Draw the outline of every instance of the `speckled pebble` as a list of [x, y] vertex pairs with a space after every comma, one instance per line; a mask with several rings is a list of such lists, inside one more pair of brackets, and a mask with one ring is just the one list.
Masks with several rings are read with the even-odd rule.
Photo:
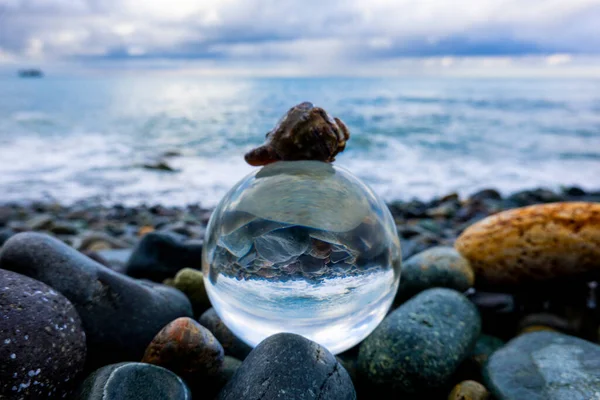
[[79, 317], [71, 303], [59, 293], [43, 283], [19, 274], [0, 269], [0, 398], [12, 399], [61, 398], [71, 392], [73, 384], [84, 367], [86, 353], [85, 336]]
[[424, 290], [436, 287], [444, 287], [463, 292], [470, 288], [474, 282], [474, 274], [467, 260], [463, 257], [452, 247], [438, 246], [426, 250], [411, 257], [402, 264], [402, 274], [398, 291], [395, 302], [400, 303], [406, 300]]
[[427, 393], [445, 385], [463, 360], [467, 357], [480, 333], [480, 317], [474, 305], [460, 293], [446, 288], [436, 288], [424, 291], [414, 297], [387, 316], [371, 335], [364, 340], [360, 346], [358, 361], [358, 374], [372, 388], [382, 392], [390, 393], [398, 397]]
[[580, 400], [597, 399], [600, 392], [600, 346], [578, 338], [555, 332], [534, 332], [519, 336], [491, 355], [484, 369], [485, 384], [497, 400], [545, 400], [550, 399], [563, 400]]

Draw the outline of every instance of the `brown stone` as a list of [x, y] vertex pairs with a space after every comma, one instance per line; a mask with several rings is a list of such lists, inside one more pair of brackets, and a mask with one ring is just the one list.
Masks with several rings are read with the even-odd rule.
[[157, 365], [168, 369], [185, 379], [197, 381], [203, 378], [217, 376], [222, 367], [224, 359], [224, 352], [221, 345], [210, 331], [189, 317], [181, 317], [167, 324], [154, 338], [146, 350], [142, 362]]
[[572, 202], [564, 202], [530, 206], [502, 212], [489, 217], [467, 228], [456, 241], [455, 248], [468, 260], [475, 271], [477, 284], [513, 285], [600, 271], [600, 203]]
[[481, 384], [475, 381], [469, 380], [460, 383], [455, 386], [448, 397], [448, 400], [486, 400], [490, 398], [490, 394], [488, 390]]

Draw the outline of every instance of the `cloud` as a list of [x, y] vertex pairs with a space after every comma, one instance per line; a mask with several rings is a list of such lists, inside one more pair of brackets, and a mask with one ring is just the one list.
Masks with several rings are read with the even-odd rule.
[[402, 58], [487, 57], [509, 57], [537, 55], [547, 57], [546, 65], [563, 65], [572, 60], [553, 56], [557, 54], [573, 56], [600, 53], [600, 5], [597, 0], [541, 0], [524, 2], [520, 0], [457, 0], [453, 1], [383, 0], [306, 0], [302, 2], [274, 0], [0, 0], [0, 63], [10, 60], [57, 62], [76, 62], [82, 65], [102, 65], [135, 61], [148, 65], [153, 60], [159, 65], [173, 65], [168, 60], [184, 63], [190, 61], [219, 63], [224, 66], [260, 64], [303, 67], [316, 70], [329, 65], [384, 63]]

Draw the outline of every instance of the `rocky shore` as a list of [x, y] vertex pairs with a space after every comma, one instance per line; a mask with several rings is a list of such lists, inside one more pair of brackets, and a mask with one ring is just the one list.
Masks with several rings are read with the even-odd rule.
[[462, 199], [454, 193], [431, 201], [399, 201], [388, 204], [397, 225], [403, 259], [401, 282], [393, 309], [375, 331], [358, 346], [335, 357], [319, 344], [293, 334], [272, 335], [253, 350], [234, 336], [220, 320], [208, 300], [200, 270], [203, 241], [211, 210], [194, 205], [186, 207], [100, 205], [83, 202], [68, 206], [46, 203], [0, 204], [0, 398], [15, 399], [56, 398], [97, 399], [316, 399], [422, 398], [443, 399], [588, 399], [600, 393], [600, 314], [597, 305], [600, 264], [600, 191], [590, 192], [574, 187], [557, 192], [539, 188], [503, 196], [491, 188]]

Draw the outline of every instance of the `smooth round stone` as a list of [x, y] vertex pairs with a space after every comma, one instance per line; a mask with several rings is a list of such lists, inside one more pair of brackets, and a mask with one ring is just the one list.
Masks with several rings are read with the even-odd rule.
[[154, 338], [146, 350], [142, 362], [161, 366], [172, 371], [188, 381], [204, 380], [218, 375], [223, 365], [224, 350], [210, 331], [189, 317], [181, 317], [167, 324]]
[[59, 293], [43, 283], [13, 272], [0, 269], [0, 398], [12, 399], [61, 398], [68, 396], [72, 390], [72, 386], [78, 375], [83, 370], [86, 354], [85, 334], [82, 328], [80, 318], [71, 303]]
[[492, 354], [484, 370], [484, 375], [486, 386], [498, 400], [545, 400], [549, 399], [566, 400], [584, 400], [597, 398], [600, 391], [600, 346], [578, 338], [555, 332], [535, 332], [522, 335], [512, 340], [499, 350]]
[[527, 283], [594, 272], [600, 270], [600, 203], [572, 202], [564, 202], [525, 207], [495, 214], [467, 228], [456, 241], [455, 247], [469, 261], [475, 272], [479, 284], [512, 286]]
[[191, 306], [184, 294], [173, 288], [150, 282], [137, 280], [113, 271], [54, 238], [47, 235], [36, 233], [22, 233], [12, 237], [3, 247], [0, 253], [0, 267], [17, 272], [43, 282], [62, 294], [72, 303], [80, 317], [86, 334], [88, 354], [86, 362], [88, 366], [93, 368], [115, 362], [141, 359], [147, 346], [161, 328], [171, 321], [182, 316], [193, 317]]
[[435, 287], [444, 287], [463, 292], [472, 287], [474, 280], [474, 274], [467, 260], [463, 257], [452, 247], [438, 246], [426, 250], [411, 257], [402, 264], [402, 277], [396, 298], [396, 302], [402, 302], [422, 291], [428, 289]]
[[143, 363], [127, 362], [105, 366], [92, 373], [81, 385], [76, 398], [80, 400], [137, 400], [158, 399], [181, 400], [191, 400], [191, 393], [182, 379], [172, 372], [162, 367]]
[[393, 300], [400, 277], [401, 250], [394, 221], [384, 202], [361, 181], [346, 170], [330, 164], [314, 161], [288, 161], [270, 164], [247, 176], [228, 192], [214, 211], [208, 224], [203, 263], [206, 290], [217, 313], [234, 334], [251, 346], [255, 346], [267, 337], [279, 332], [294, 332], [319, 343], [336, 354], [355, 345], [366, 337], [385, 316]]
[[422, 292], [405, 303], [388, 315], [372, 334], [360, 346], [358, 364], [359, 375], [374, 389], [400, 397], [427, 393], [443, 386], [447, 383], [462, 361], [468, 356], [480, 333], [480, 319], [476, 308], [471, 302], [458, 292], [444, 288], [435, 288]]
[[220, 400], [258, 399], [264, 400], [287, 399], [352, 400], [356, 399], [356, 394], [351, 380], [348, 374], [331, 353], [320, 345], [298, 335], [287, 333], [280, 333], [267, 338], [253, 350], [221, 392], [219, 396]]
[[183, 268], [201, 268], [202, 242], [184, 242], [174, 235], [160, 232], [153, 232], [144, 236], [135, 248], [125, 267], [126, 274], [133, 277], [148, 279], [157, 282], [162, 282], [164, 279], [175, 276], [176, 273]]
[[456, 385], [448, 396], [448, 400], [487, 400], [490, 398], [490, 394], [488, 390], [483, 385], [478, 382], [470, 380], [466, 380]]

